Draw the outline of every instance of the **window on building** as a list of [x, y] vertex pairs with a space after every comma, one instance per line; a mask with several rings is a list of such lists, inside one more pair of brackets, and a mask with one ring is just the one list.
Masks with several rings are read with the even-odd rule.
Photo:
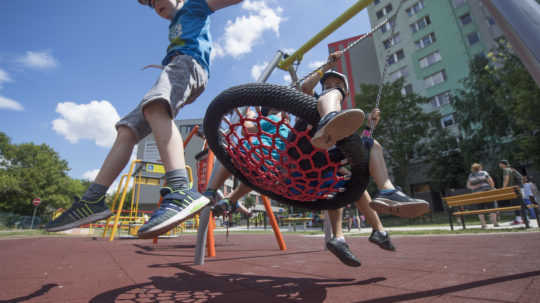
[[385, 49], [387, 49], [395, 45], [400, 42], [400, 38], [399, 33], [396, 33], [394, 36], [383, 41], [383, 45]]
[[419, 40], [415, 41], [415, 45], [417, 49], [421, 49], [426, 47], [437, 41], [436, 40], [435, 33], [431, 33], [423, 37]]
[[474, 45], [475, 44], [479, 41], [479, 37], [477, 33], [478, 32], [472, 32], [467, 35], [467, 38], [470, 45]]
[[455, 8], [458, 8], [462, 6], [466, 3], [466, 0], [453, 0], [453, 4]]
[[447, 78], [446, 77], [445, 70], [442, 70], [438, 72], [429, 76], [424, 79], [426, 89], [427, 88], [429, 88], [441, 83], [445, 82]]
[[442, 58], [438, 50], [420, 59], [419, 60], [419, 64], [421, 68], [425, 68], [434, 64], [442, 60]]
[[443, 128], [446, 128], [451, 126], [455, 124], [455, 121], [452, 113], [441, 118], [441, 124]]
[[387, 31], [391, 30], [391, 28], [395, 27], [396, 23], [395, 17], [392, 18], [388, 21], [390, 22], [385, 23], [380, 29], [382, 33], [386, 33]]
[[402, 97], [403, 96], [409, 95], [413, 93], [413, 88], [412, 84], [408, 84], [404, 86], [403, 86], [401, 90]]
[[423, 0], [417, 2], [410, 7], [406, 9], [406, 11], [409, 17], [411, 17], [415, 15], [421, 10], [425, 7], [424, 6]]
[[394, 72], [390, 73], [390, 79], [392, 82], [397, 80], [403, 77], [403, 78], [408, 76], [408, 74], [409, 74], [406, 66], [404, 67], [403, 67]]
[[487, 16], [486, 19], [487, 22], [490, 27], [494, 25], [495, 25], [495, 19], [491, 16]]
[[374, 0], [373, 4], [376, 6], [377, 5], [382, 1], [380, 0]]
[[380, 19], [389, 14], [392, 10], [392, 4], [389, 4], [380, 10], [376, 12], [376, 15], [377, 19]]
[[438, 108], [442, 106], [450, 103], [450, 92], [447, 91], [437, 95], [431, 98], [430, 100], [433, 107]]
[[395, 63], [404, 59], [405, 55], [403, 50], [401, 49], [397, 51], [389, 56], [388, 57], [387, 62], [388, 60], [388, 65], [391, 65]]
[[461, 20], [462, 25], [466, 25], [471, 23], [472, 21], [472, 19], [469, 13], [468, 13], [464, 15], [463, 14], [460, 18], [460, 22]]
[[410, 28], [413, 33], [415, 33], [425, 28], [429, 25], [431, 24], [431, 20], [429, 16], [425, 16], [412, 24], [410, 24]]

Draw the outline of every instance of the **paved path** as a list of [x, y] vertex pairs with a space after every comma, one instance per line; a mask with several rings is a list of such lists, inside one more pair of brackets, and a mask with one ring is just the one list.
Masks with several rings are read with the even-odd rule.
[[540, 297], [540, 232], [496, 234], [451, 236], [402, 236], [393, 238], [398, 252], [383, 251], [368, 242], [366, 237], [350, 237], [349, 244], [364, 264], [358, 268], [351, 268], [343, 265], [329, 252], [322, 250], [322, 239], [291, 234], [284, 235], [288, 251], [280, 251], [272, 234], [232, 234], [227, 242], [224, 235], [216, 235], [217, 258], [207, 258], [206, 265], [193, 266], [194, 235], [187, 235], [180, 238], [161, 240], [155, 249], [148, 240], [117, 240], [111, 243], [101, 239], [73, 237], [10, 239], [0, 240], [0, 302], [227, 302], [237, 303], [246, 302], [412, 302], [538, 302]]

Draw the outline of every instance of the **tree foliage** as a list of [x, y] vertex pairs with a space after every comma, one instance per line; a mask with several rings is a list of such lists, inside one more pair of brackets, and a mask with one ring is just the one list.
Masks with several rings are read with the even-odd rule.
[[69, 206], [74, 196], [82, 194], [87, 184], [83, 181], [70, 178], [67, 174], [69, 169], [66, 161], [59, 158], [58, 154], [46, 144], [38, 145], [31, 143], [11, 144], [9, 137], [0, 132], [0, 210], [22, 214], [31, 214], [33, 209], [32, 200], [39, 197], [42, 202], [41, 207], [52, 209]]
[[[382, 91], [383, 93], [380, 104], [381, 116], [381, 121], [377, 127], [375, 132], [376, 138], [385, 149], [385, 157], [387, 165], [395, 178], [394, 183], [401, 186], [408, 191], [409, 185], [407, 178], [409, 171], [410, 161], [418, 155], [423, 149], [424, 142], [430, 128], [430, 121], [437, 118], [437, 113], [427, 113], [422, 110], [421, 105], [427, 103], [428, 99], [413, 93], [402, 96], [403, 81], [399, 80], [395, 82], [384, 84]], [[375, 105], [378, 89], [378, 85], [362, 85], [361, 88], [362, 93], [355, 96], [356, 105], [367, 113], [369, 113]]]
[[466, 165], [482, 160], [492, 167], [502, 158], [527, 163], [531, 162], [540, 169], [540, 117], [538, 109], [540, 105], [540, 89], [516, 55], [512, 53], [510, 45], [501, 39], [497, 48], [485, 57], [481, 56], [475, 57], [470, 64], [470, 74], [463, 82], [464, 90], [458, 90], [452, 104], [456, 110], [455, 117], [463, 132], [463, 139], [460, 146], [463, 153]]

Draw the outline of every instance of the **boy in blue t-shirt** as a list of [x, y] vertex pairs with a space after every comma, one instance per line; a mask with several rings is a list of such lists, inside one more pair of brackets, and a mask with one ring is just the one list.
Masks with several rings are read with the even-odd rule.
[[162, 62], [163, 69], [157, 81], [135, 109], [120, 120], [116, 125], [117, 137], [97, 176], [80, 200], [76, 199], [70, 208], [59, 217], [47, 225], [47, 231], [62, 231], [107, 218], [112, 214], [105, 204], [105, 193], [129, 161], [135, 144], [148, 135], [153, 133], [161, 158], [166, 170], [167, 187], [160, 189], [163, 199], [160, 207], [139, 230], [138, 235], [142, 238], [150, 238], [166, 232], [181, 222], [197, 213], [210, 202], [208, 198], [190, 189], [185, 164], [182, 138], [174, 122], [174, 118], [183, 106], [193, 102], [205, 89], [209, 75], [209, 65], [212, 42], [209, 27], [210, 21], [209, 16], [217, 10], [241, 2], [241, 0], [138, 0], [140, 4], [151, 6], [160, 17], [170, 20], [169, 37], [170, 43], [165, 57]]

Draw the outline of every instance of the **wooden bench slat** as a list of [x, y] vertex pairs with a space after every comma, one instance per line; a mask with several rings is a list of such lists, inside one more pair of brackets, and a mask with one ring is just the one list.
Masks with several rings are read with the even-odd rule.
[[500, 189], [496, 189], [487, 191], [472, 193], [465, 194], [453, 196], [443, 197], [443, 198], [447, 203], [469, 198], [478, 198], [483, 197], [487, 195], [492, 196], [492, 195], [507, 194], [513, 193], [515, 194], [517, 193], [519, 189], [515, 186], [511, 187], [508, 187]]
[[457, 215], [455, 216], [462, 215], [479, 214], [490, 213], [500, 211], [500, 212], [511, 211], [520, 210], [522, 206], [513, 206], [509, 207], [506, 207], [489, 209], [475, 210], [454, 212], [453, 215]]
[[503, 195], [492, 195], [480, 198], [468, 198], [453, 202], [448, 202], [447, 204], [452, 207], [479, 204], [496, 201], [505, 200], [511, 200], [517, 198], [518, 198], [518, 196], [514, 194], [507, 194]]

